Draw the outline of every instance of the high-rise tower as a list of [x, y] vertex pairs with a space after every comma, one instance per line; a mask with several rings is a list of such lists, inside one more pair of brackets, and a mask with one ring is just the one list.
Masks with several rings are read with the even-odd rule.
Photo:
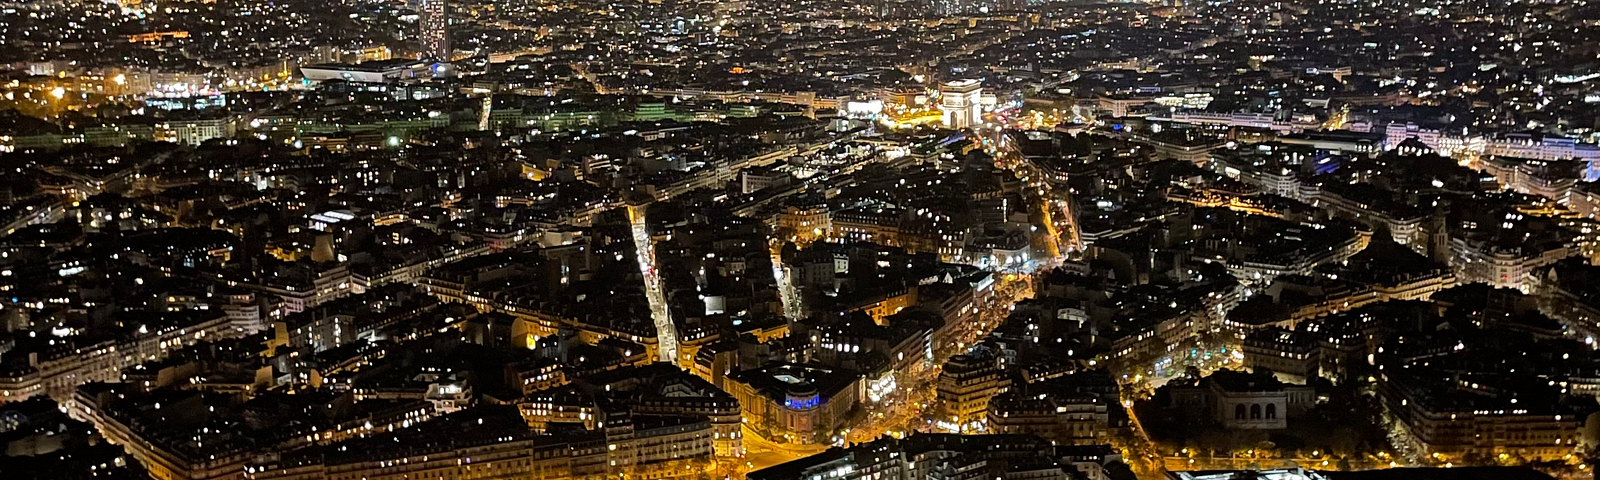
[[448, 5], [447, 0], [422, 0], [422, 5], [419, 22], [420, 30], [420, 39], [424, 55], [434, 60], [446, 62], [451, 60], [451, 50], [448, 32], [449, 22]]

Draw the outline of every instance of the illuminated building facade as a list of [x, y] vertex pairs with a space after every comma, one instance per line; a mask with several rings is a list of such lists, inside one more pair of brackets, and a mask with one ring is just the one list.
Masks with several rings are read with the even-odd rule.
[[423, 52], [427, 56], [437, 60], [447, 62], [451, 60], [451, 49], [448, 32], [449, 23], [448, 4], [447, 0], [423, 0], [419, 22], [420, 29], [419, 36]]
[[847, 415], [864, 397], [865, 384], [860, 375], [846, 370], [794, 364], [782, 364], [760, 369], [742, 371], [725, 378], [722, 388], [736, 397], [743, 408], [746, 425], [767, 439], [780, 443], [827, 444], [844, 428]]
[[1287, 427], [1290, 415], [1303, 413], [1315, 404], [1316, 396], [1313, 388], [1309, 386], [1286, 384], [1265, 373], [1247, 373], [1228, 370], [1220, 370], [1192, 385], [1172, 388], [1171, 399], [1173, 406], [1196, 414], [1209, 415], [1220, 424], [1229, 429], [1282, 429]]
[[946, 128], [961, 129], [969, 128], [981, 119], [982, 112], [981, 108], [982, 86], [978, 80], [969, 80], [956, 81], [942, 84], [940, 88], [941, 98], [941, 106], [944, 113], [943, 123]]
[[989, 409], [991, 398], [1005, 391], [1011, 382], [1004, 375], [1001, 357], [981, 346], [977, 351], [952, 357], [940, 373], [936, 386], [937, 410], [936, 417], [939, 422], [949, 422], [961, 431], [974, 430], [969, 427], [981, 427]]
[[[1396, 419], [1397, 427], [1402, 428], [1411, 444], [1418, 452], [1446, 462], [1463, 460], [1470, 456], [1493, 457], [1500, 454], [1514, 454], [1529, 460], [1562, 460], [1573, 452], [1583, 426], [1583, 418], [1570, 412], [1553, 400], [1546, 402], [1526, 392], [1512, 392], [1495, 385], [1476, 383], [1466, 378], [1449, 382], [1421, 378], [1417, 375], [1387, 372], [1379, 375], [1379, 396]], [[1516, 397], [1526, 397], [1520, 403]]]
[[999, 434], [1030, 434], [1037, 435], [1058, 445], [1095, 445], [1104, 443], [1108, 439], [1110, 422], [1107, 403], [1102, 399], [1093, 395], [1081, 394], [1042, 394], [1030, 395], [1017, 390], [999, 395], [988, 401], [988, 432]]

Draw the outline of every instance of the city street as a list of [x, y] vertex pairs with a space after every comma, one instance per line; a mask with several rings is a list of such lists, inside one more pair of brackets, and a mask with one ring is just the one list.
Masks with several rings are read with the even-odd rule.
[[657, 331], [659, 354], [660, 361], [678, 364], [678, 337], [662, 287], [655, 262], [654, 241], [648, 229], [645, 216], [646, 205], [628, 205], [627, 210], [631, 223], [631, 232], [635, 245], [638, 264], [643, 278], [645, 292], [651, 311], [653, 321]]

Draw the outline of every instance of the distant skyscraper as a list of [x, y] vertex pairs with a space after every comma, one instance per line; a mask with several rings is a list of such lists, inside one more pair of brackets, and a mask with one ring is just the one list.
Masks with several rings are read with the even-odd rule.
[[984, 14], [998, 11], [1005, 9], [1025, 5], [1024, 0], [933, 0], [928, 3], [928, 7], [933, 14], [951, 16]]
[[940, 90], [944, 125], [949, 128], [960, 129], [968, 128], [981, 117], [981, 104], [982, 90], [980, 81], [968, 79], [945, 83], [941, 85]]
[[439, 61], [449, 61], [451, 57], [451, 51], [448, 33], [449, 20], [447, 0], [422, 0], [422, 5], [419, 23], [422, 48], [425, 55]]

